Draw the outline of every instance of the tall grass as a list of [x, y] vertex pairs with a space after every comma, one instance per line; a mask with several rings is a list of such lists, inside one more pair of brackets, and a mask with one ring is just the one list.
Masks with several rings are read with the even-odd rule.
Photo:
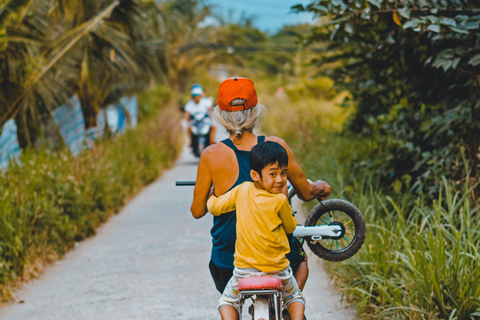
[[179, 125], [179, 113], [170, 106], [165, 106], [154, 116], [141, 122], [136, 130], [127, 130], [122, 136], [101, 141], [91, 149], [85, 151], [75, 158], [66, 149], [59, 152], [26, 150], [20, 158], [21, 165], [13, 164], [4, 172], [0, 172], [0, 301], [12, 299], [12, 288], [20, 282], [36, 276], [41, 272], [44, 264], [55, 260], [73, 246], [76, 242], [94, 234], [95, 228], [120, 209], [128, 198], [137, 192], [145, 185], [155, 180], [165, 168], [169, 167], [181, 149], [183, 140], [182, 131]]
[[441, 193], [438, 199], [432, 203], [427, 201], [421, 196], [414, 196], [406, 192], [381, 190], [375, 172], [363, 165], [362, 156], [373, 151], [382, 152], [373, 141], [339, 131], [347, 112], [342, 112], [331, 102], [321, 100], [314, 105], [312, 101], [301, 101], [291, 105], [286, 101], [282, 102], [285, 106], [271, 105], [262, 126], [265, 132], [283, 137], [289, 143], [308, 178], [326, 180], [332, 187], [332, 197], [347, 199], [359, 207], [367, 220], [367, 238], [361, 251], [349, 260], [339, 263], [324, 263], [347, 299], [356, 303], [359, 315], [365, 319], [480, 319], [480, 223], [479, 204], [469, 197], [471, 189], [467, 186], [458, 186], [444, 179]]

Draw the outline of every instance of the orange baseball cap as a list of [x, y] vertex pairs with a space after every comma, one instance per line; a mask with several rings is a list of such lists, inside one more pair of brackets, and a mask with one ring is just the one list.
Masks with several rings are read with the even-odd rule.
[[[258, 102], [257, 95], [255, 90], [253, 81], [247, 78], [239, 77], [234, 77], [226, 80], [221, 84], [219, 89], [217, 103], [220, 109], [226, 111], [231, 111], [229, 112], [237, 111], [246, 110], [256, 106]], [[238, 98], [246, 99], [244, 105], [236, 106], [231, 106], [231, 101]]]

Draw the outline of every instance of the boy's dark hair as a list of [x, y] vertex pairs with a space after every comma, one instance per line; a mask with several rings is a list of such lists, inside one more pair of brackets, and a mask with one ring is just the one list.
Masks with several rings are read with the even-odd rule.
[[265, 141], [265, 142], [258, 144], [252, 148], [249, 157], [250, 164], [250, 168], [255, 171], [261, 176], [261, 170], [267, 166], [273, 164], [278, 163], [279, 167], [288, 166], [288, 155], [284, 147], [277, 143], [272, 141]]

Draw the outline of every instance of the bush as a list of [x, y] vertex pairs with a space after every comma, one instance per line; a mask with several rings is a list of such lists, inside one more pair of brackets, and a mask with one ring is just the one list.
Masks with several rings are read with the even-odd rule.
[[287, 95], [292, 102], [298, 102], [307, 98], [326, 99], [332, 98], [332, 88], [334, 83], [333, 80], [328, 77], [320, 77], [312, 79], [304, 79], [297, 83], [288, 85], [284, 88]]
[[[381, 176], [370, 167], [365, 165], [365, 155], [376, 152], [379, 159], [389, 154], [378, 148], [377, 140], [335, 130], [325, 125], [325, 111], [321, 108], [314, 109], [307, 103], [299, 103], [287, 115], [285, 110], [271, 110], [264, 129], [269, 134], [275, 134], [284, 138], [293, 150], [307, 177], [313, 180], [320, 179], [327, 181], [332, 187], [332, 198], [343, 198], [355, 204], [364, 215], [367, 223], [367, 238], [363, 247], [355, 256], [341, 263], [325, 262], [326, 266], [348, 300], [357, 303], [358, 313], [363, 319], [478, 319], [480, 315], [480, 268], [478, 268], [480, 240], [480, 203], [472, 198], [472, 189], [468, 182], [456, 189], [444, 178], [439, 189], [439, 196], [433, 204], [422, 195], [417, 195], [401, 189], [388, 195], [381, 188]], [[285, 117], [289, 121], [283, 126], [269, 125], [284, 122]]]
[[[11, 164], [7, 171], [0, 173], [0, 264], [0, 300], [5, 301], [12, 298], [11, 290], [17, 280], [27, 280], [40, 272], [44, 263], [51, 262], [64, 253], [78, 241], [95, 234], [95, 229], [123, 206], [126, 199], [157, 178], [163, 170], [171, 165], [181, 149], [183, 141], [182, 129], [179, 125], [180, 114], [170, 106], [165, 107], [163, 102], [163, 109], [152, 118], [142, 121], [136, 129], [127, 131], [117, 138], [101, 141], [91, 149], [83, 152], [76, 158], [72, 157], [68, 149], [56, 153], [48, 150], [36, 151], [26, 150], [20, 159], [21, 165]], [[160, 102], [157, 109], [162, 109]]]
[[384, 185], [425, 194], [431, 200], [435, 200], [438, 196], [444, 175], [452, 182], [461, 182], [469, 175], [471, 185], [478, 185], [480, 168], [479, 144], [480, 130], [480, 55], [478, 49], [480, 26], [479, 2], [450, 0], [434, 1], [415, 0], [407, 1], [372, 1], [321, 0], [311, 1], [305, 6], [297, 5], [294, 10], [314, 12], [324, 23], [313, 28], [309, 41], [323, 43], [327, 49], [313, 61], [322, 76], [328, 75], [334, 79], [336, 88], [350, 91], [357, 110], [351, 120], [349, 129], [356, 133], [378, 141], [389, 151], [386, 157], [378, 152], [371, 153], [367, 162], [378, 170]]
[[160, 84], [153, 88], [147, 90], [141, 94], [138, 98], [139, 116], [139, 120], [145, 119], [153, 116], [158, 113], [160, 109], [162, 109], [166, 101], [171, 101], [173, 94], [173, 92], [170, 86]]
[[420, 319], [473, 319], [476, 310], [480, 311], [480, 270], [478, 266], [480, 239], [479, 229], [480, 219], [467, 191], [462, 198], [445, 180], [441, 197], [432, 205], [425, 204], [422, 197], [414, 198], [414, 207], [410, 209], [407, 201], [401, 201], [377, 195], [376, 208], [368, 212], [368, 233], [363, 250], [349, 260], [339, 264], [327, 264], [331, 274], [341, 281], [341, 287], [348, 298], [358, 302], [358, 312], [367, 318]]

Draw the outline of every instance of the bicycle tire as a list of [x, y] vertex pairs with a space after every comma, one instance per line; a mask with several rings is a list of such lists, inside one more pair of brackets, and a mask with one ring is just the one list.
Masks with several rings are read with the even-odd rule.
[[[325, 200], [313, 208], [308, 215], [305, 222], [305, 226], [315, 226], [321, 217], [325, 214], [333, 211], [342, 212], [350, 217], [354, 224], [355, 228], [355, 233], [354, 237], [348, 246], [340, 250], [332, 250], [325, 247], [320, 243], [322, 240], [313, 243], [310, 237], [306, 237], [307, 243], [312, 252], [322, 259], [329, 261], [342, 261], [351, 257], [359, 251], [365, 241], [366, 233], [366, 226], [364, 218], [359, 209], [349, 202], [341, 199], [333, 199], [331, 200]], [[344, 237], [345, 233], [341, 236]]]

